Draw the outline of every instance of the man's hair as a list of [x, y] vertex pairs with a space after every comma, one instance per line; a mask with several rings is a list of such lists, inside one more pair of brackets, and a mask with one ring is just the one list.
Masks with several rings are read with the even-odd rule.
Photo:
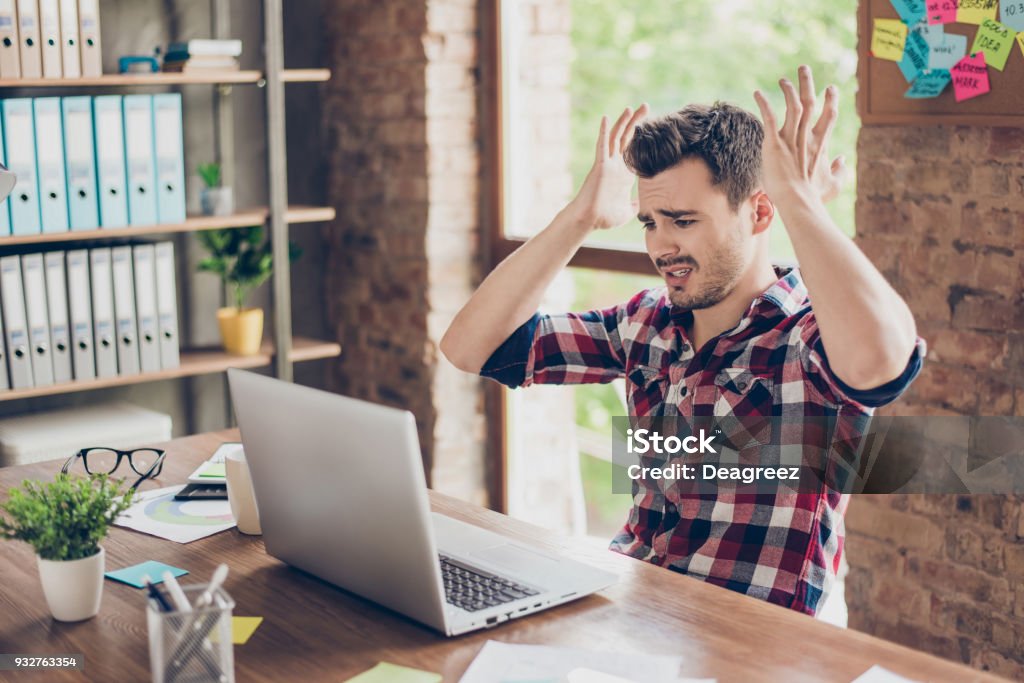
[[713, 106], [691, 104], [676, 112], [642, 123], [637, 127], [634, 138], [624, 151], [626, 165], [641, 178], [651, 178], [687, 159], [698, 158], [704, 161], [711, 172], [713, 185], [721, 186], [733, 211], [756, 190], [761, 175], [763, 131], [760, 121], [750, 113], [736, 106], [717, 101]]

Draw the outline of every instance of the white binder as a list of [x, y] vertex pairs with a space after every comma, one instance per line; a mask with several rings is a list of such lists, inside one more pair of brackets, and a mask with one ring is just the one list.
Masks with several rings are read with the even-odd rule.
[[78, 0], [59, 0], [60, 25], [61, 37], [61, 46], [63, 74], [65, 78], [76, 78], [81, 77], [81, 60], [79, 38], [79, 27]]
[[135, 289], [139, 344], [140, 364], [142, 372], [155, 372], [161, 369], [159, 324], [156, 293], [155, 258], [155, 249], [152, 243], [133, 247]]
[[21, 274], [20, 257], [15, 255], [0, 258], [0, 299], [2, 299], [3, 317], [8, 353], [11, 386], [15, 389], [29, 388], [33, 387], [33, 377]]
[[79, 19], [79, 29], [82, 75], [86, 77], [100, 76], [102, 72], [102, 60], [100, 40], [99, 5], [98, 0], [80, 0], [78, 9]]
[[178, 367], [180, 363], [179, 340], [174, 252], [174, 246], [171, 241], [155, 244], [155, 257], [156, 289], [160, 335], [161, 367], [165, 369]]
[[[21, 79], [20, 46], [17, 24], [17, 15], [15, 7], [15, 0], [0, 0], [0, 78], [9, 79]], [[6, 369], [3, 374], [6, 376]]]
[[45, 253], [44, 260], [51, 342], [51, 354], [54, 372], [54, 382], [59, 383], [69, 382], [73, 379], [71, 341], [68, 312], [65, 267], [65, 253], [60, 251]]
[[60, 19], [58, 5], [58, 0], [39, 0], [39, 14], [43, 77], [60, 79], [63, 75], [62, 60], [62, 49], [60, 33]]
[[34, 385], [38, 387], [52, 385], [54, 380], [51, 350], [50, 325], [47, 309], [47, 296], [42, 253], [22, 255], [22, 272], [30, 346], [32, 353], [32, 366]]
[[91, 307], [92, 303], [89, 267], [89, 252], [84, 249], [67, 251], [66, 256], [71, 337], [72, 343], [73, 373], [76, 380], [92, 379], [96, 376], [94, 350], [94, 339]]
[[2, 322], [0, 322], [0, 391], [10, 389], [10, 385], [7, 367], [7, 357], [6, 346], [4, 338], [4, 330]]
[[37, 0], [16, 0], [18, 20], [18, 30], [20, 42], [21, 77], [28, 79], [42, 77], [42, 69]]
[[135, 308], [134, 282], [132, 263], [132, 250], [130, 246], [111, 248], [115, 326], [117, 341], [118, 370], [120, 375], [131, 375], [139, 373], [140, 367], [137, 326]]
[[92, 298], [92, 306], [96, 371], [97, 377], [112, 377], [118, 375], [117, 354], [111, 267], [111, 252], [109, 248], [98, 248], [89, 251]]

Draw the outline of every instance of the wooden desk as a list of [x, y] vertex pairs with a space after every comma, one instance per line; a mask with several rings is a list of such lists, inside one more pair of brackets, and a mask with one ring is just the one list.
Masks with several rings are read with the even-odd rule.
[[[621, 574], [620, 583], [594, 596], [486, 631], [450, 639], [287, 566], [265, 554], [261, 540], [231, 530], [185, 545], [114, 527], [105, 543], [108, 570], [154, 559], [190, 570], [189, 581], [206, 580], [221, 560], [232, 568], [225, 587], [237, 604], [234, 614], [266, 617], [248, 644], [234, 647], [237, 681], [328, 681], [339, 683], [383, 660], [442, 673], [445, 681], [457, 681], [487, 639], [596, 649], [683, 655], [685, 675], [716, 677], [720, 683], [750, 682], [850, 681], [876, 663], [919, 681], [996, 681], [995, 677], [853, 631], [847, 630], [638, 561], [557, 538], [535, 527], [439, 494], [432, 494], [432, 505], [440, 512], [553, 548], [572, 549], [587, 560]], [[81, 672], [0, 672], [3, 681], [150, 681], [143, 591], [108, 580], [98, 617], [71, 625], [50, 618], [40, 587], [33, 551], [24, 543], [0, 542], [0, 652], [45, 655], [85, 653], [84, 677]], [[224, 440], [238, 440], [234, 431], [178, 439], [169, 443], [161, 486], [180, 482]], [[60, 470], [59, 460], [0, 470], [0, 499], [6, 499], [8, 489], [26, 478], [49, 478]]]

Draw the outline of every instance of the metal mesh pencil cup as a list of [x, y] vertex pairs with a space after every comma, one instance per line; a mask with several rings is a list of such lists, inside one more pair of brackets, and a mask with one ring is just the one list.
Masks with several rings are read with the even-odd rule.
[[[231, 617], [235, 603], [221, 587], [213, 593], [211, 605], [200, 608], [193, 607], [192, 613], [178, 611], [164, 612], [153, 598], [147, 599], [147, 621], [151, 668], [153, 683], [235, 683], [234, 670]], [[193, 605], [207, 588], [207, 583], [181, 587], [186, 597]]]

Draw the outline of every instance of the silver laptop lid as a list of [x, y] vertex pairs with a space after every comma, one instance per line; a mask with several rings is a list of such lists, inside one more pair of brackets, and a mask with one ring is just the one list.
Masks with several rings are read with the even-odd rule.
[[267, 552], [289, 564], [444, 632], [444, 596], [415, 421], [411, 413], [301, 386], [231, 368], [227, 374], [257, 503]]

